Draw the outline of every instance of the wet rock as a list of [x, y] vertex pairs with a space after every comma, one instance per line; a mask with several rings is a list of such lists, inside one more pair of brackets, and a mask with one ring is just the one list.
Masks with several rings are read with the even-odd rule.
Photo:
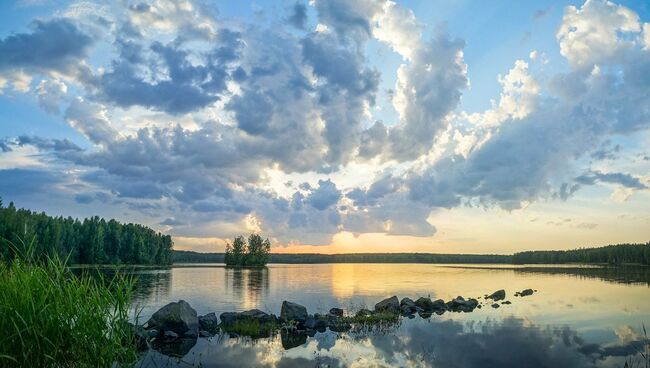
[[305, 322], [308, 316], [307, 311], [305, 307], [296, 303], [291, 302], [287, 301], [283, 301], [281, 309], [281, 316], [284, 320], [289, 321]]
[[501, 306], [497, 303], [493, 303], [491, 306], [491, 307], [497, 309], [495, 308], [499, 308]]
[[497, 301], [505, 299], [506, 295], [505, 290], [501, 289], [501, 290], [496, 291], [485, 298], [490, 299], [491, 299], [496, 302]]
[[343, 317], [344, 313], [343, 309], [339, 308], [331, 308], [329, 312], [331, 315], [339, 317]]
[[155, 329], [151, 329], [147, 331], [147, 334], [149, 338], [155, 338], [159, 336], [159, 331]]
[[305, 322], [304, 321], [304, 326], [306, 329], [317, 330], [323, 330], [328, 326], [328, 322], [325, 318], [324, 316], [316, 315], [314, 316], [308, 316]]
[[400, 313], [400, 303], [396, 295], [381, 301], [375, 305], [375, 312], [384, 312], [396, 314]]
[[199, 323], [196, 311], [186, 302], [183, 299], [178, 302], [172, 302], [163, 307], [155, 313], [147, 323], [148, 328], [154, 328], [163, 332], [171, 331], [179, 335], [185, 335], [186, 333], [198, 335]]
[[172, 331], [169, 330], [164, 332], [164, 338], [167, 339], [171, 340], [176, 339], [180, 336], [179, 335], [173, 331]]
[[416, 306], [414, 301], [408, 297], [404, 297], [400, 302], [400, 310], [403, 315], [411, 315], [422, 309]]
[[446, 303], [448, 310], [452, 311], [461, 312], [472, 312], [479, 304], [477, 300], [472, 298], [466, 300], [461, 296], [459, 296]]
[[414, 303], [417, 307], [421, 308], [423, 312], [431, 312], [434, 310], [433, 303], [430, 298], [426, 297], [419, 297]]
[[531, 289], [526, 289], [522, 291], [519, 294], [521, 297], [533, 295], [534, 291]]
[[504, 301], [500, 304], [510, 305], [512, 303], [509, 301]]
[[199, 336], [204, 338], [208, 338], [213, 336], [213, 334], [207, 331], [203, 330], [202, 329], [199, 333]]
[[216, 333], [218, 329], [219, 320], [215, 313], [213, 312], [203, 316], [199, 316], [198, 318], [199, 322], [199, 328], [202, 330], [212, 333]]
[[225, 326], [231, 326], [237, 323], [242, 323], [256, 321], [261, 326], [271, 323], [277, 323], [277, 317], [257, 309], [253, 309], [248, 311], [240, 312], [225, 312], [220, 315], [221, 322]]
[[443, 312], [447, 310], [447, 304], [442, 299], [438, 299], [432, 302], [432, 310], [436, 312]]

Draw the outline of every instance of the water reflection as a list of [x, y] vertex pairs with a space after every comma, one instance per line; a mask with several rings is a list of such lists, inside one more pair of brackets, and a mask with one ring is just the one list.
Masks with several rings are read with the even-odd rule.
[[614, 267], [607, 266], [603, 267], [529, 267], [517, 268], [515, 272], [530, 273], [537, 273], [567, 275], [574, 276], [578, 278], [596, 278], [604, 281], [628, 284], [644, 284], [650, 287], [650, 267], [646, 266], [616, 266]]
[[329, 331], [312, 336], [280, 334], [268, 339], [253, 340], [245, 338], [228, 338], [222, 335], [211, 339], [200, 339], [191, 351], [180, 359], [171, 358], [154, 351], [147, 352], [138, 367], [167, 367], [200, 365], [204, 367], [243, 367], [254, 366], [277, 367], [327, 366], [332, 367], [360, 366], [469, 367], [493, 368], [502, 367], [556, 367], [597, 368], [622, 367], [626, 358], [635, 354], [637, 348], [644, 345], [637, 334], [631, 339], [624, 339], [611, 343], [589, 343], [576, 331], [568, 327], [542, 327], [522, 318], [509, 317], [499, 321], [488, 319], [480, 321], [432, 320], [415, 319], [406, 321], [395, 331], [388, 333], [336, 333]]
[[242, 300], [243, 303], [242, 307], [246, 309], [254, 308], [255, 306], [262, 305], [268, 294], [269, 286], [269, 269], [265, 267], [263, 268], [239, 269], [225, 268], [224, 288], [233, 294], [237, 300]]

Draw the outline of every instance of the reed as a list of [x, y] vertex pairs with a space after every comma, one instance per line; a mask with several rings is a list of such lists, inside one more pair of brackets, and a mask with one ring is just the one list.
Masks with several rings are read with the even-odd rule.
[[0, 367], [109, 367], [132, 363], [138, 358], [132, 326], [128, 324], [128, 315], [133, 286], [132, 280], [119, 275], [107, 281], [101, 277], [75, 276], [66, 266], [66, 260], [56, 256], [36, 261], [33, 244], [26, 245], [21, 241], [20, 246], [10, 245], [15, 257], [10, 263], [0, 261], [0, 335]]

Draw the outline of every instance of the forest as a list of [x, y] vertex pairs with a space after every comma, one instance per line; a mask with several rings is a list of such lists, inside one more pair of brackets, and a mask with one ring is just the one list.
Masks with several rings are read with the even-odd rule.
[[131, 223], [123, 224], [115, 220], [108, 220], [98, 217], [87, 218], [82, 221], [71, 217], [54, 217], [24, 209], [16, 209], [13, 203], [5, 207], [0, 199], [0, 258], [7, 259], [15, 255], [10, 246], [21, 247], [25, 243], [31, 243], [35, 254], [42, 258], [56, 254], [64, 258], [68, 257], [68, 264], [145, 264], [166, 265], [172, 262], [173, 242], [171, 236], [158, 233], [145, 226]]
[[614, 265], [621, 264], [637, 264], [650, 265], [650, 242], [643, 244], [620, 244], [594, 248], [585, 248], [563, 251], [530, 251], [515, 253], [512, 258], [514, 264], [552, 264], [571, 263], [610, 264]]

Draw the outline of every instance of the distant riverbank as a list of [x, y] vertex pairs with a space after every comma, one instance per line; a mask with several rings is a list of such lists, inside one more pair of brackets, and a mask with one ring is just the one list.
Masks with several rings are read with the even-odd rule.
[[[608, 265], [650, 265], [650, 243], [643, 244], [621, 244], [590, 248], [583, 248], [571, 250], [533, 251], [518, 252], [512, 255], [486, 254], [446, 254], [424, 253], [363, 253], [329, 254], [310, 253], [300, 254], [285, 254], [271, 253], [269, 263], [284, 264], [354, 263], [409, 263], [432, 264], [585, 264]], [[173, 263], [224, 263], [224, 253], [203, 253], [188, 251], [174, 250], [172, 257]]]

